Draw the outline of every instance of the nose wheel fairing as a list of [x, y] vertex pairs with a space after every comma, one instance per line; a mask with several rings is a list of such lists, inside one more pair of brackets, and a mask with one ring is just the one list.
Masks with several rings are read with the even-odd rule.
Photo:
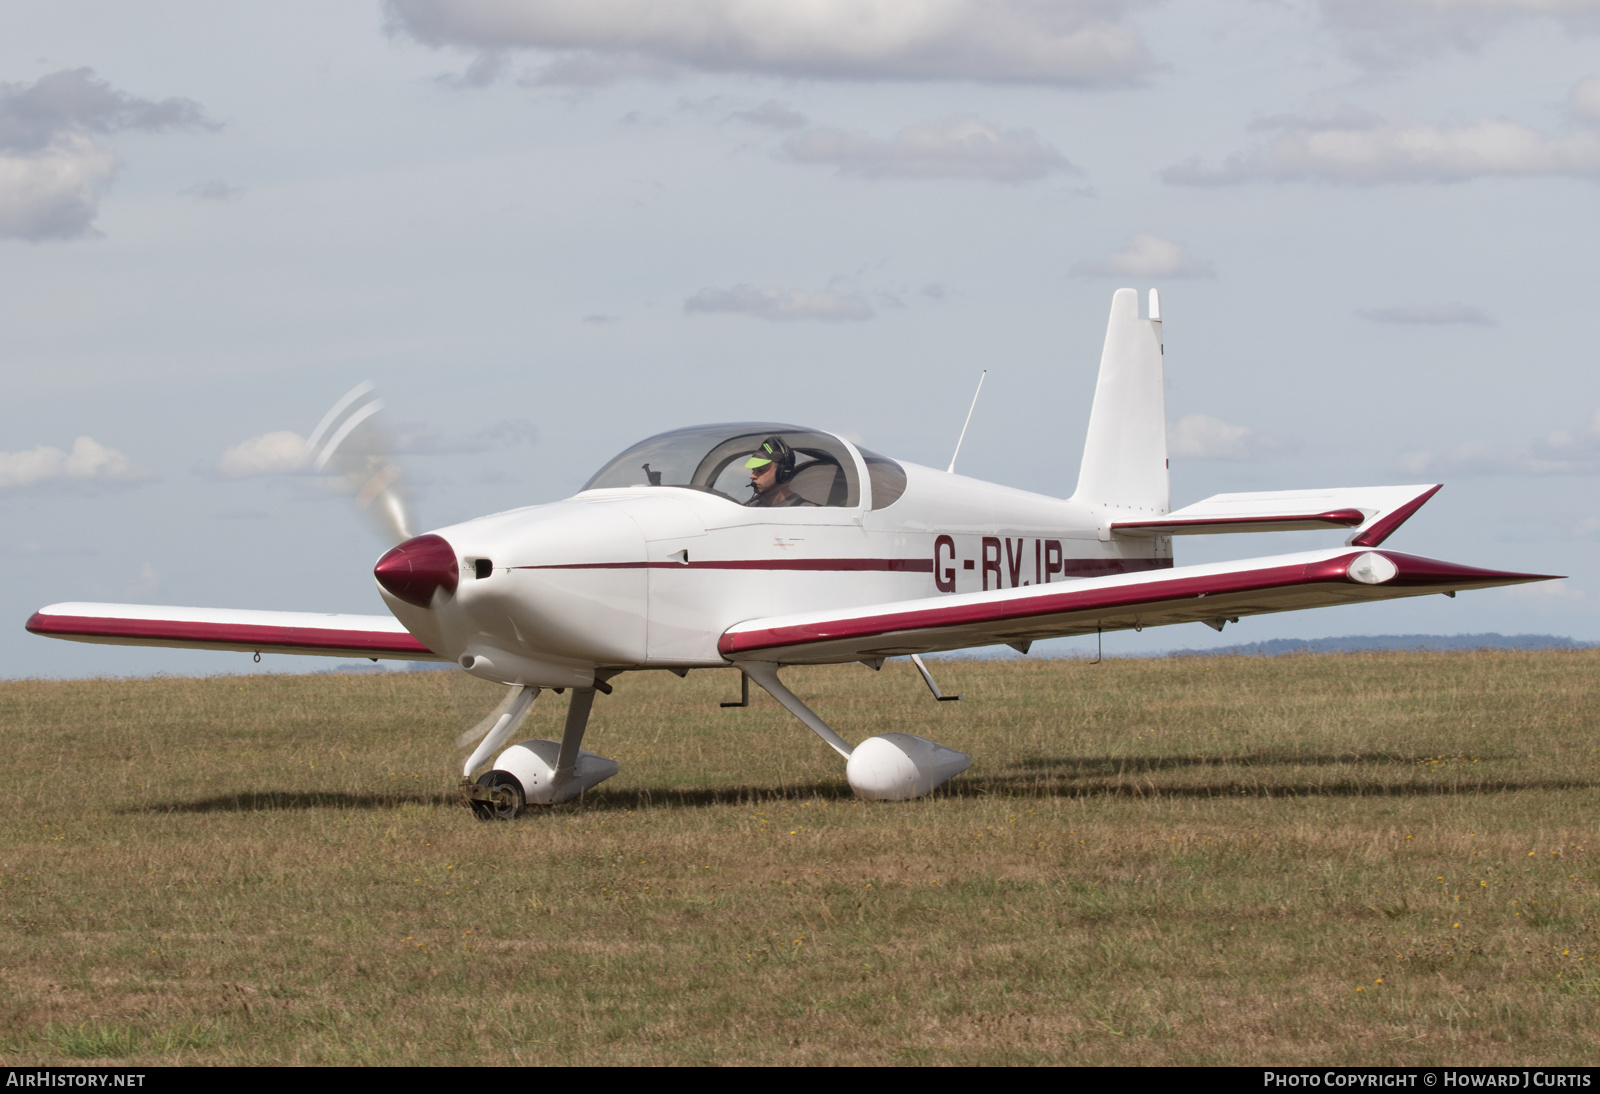
[[521, 742], [507, 749], [496, 761], [495, 775], [509, 774], [517, 779], [528, 804], [553, 805], [574, 799], [601, 782], [617, 774], [619, 770], [618, 762], [580, 748], [570, 765], [563, 767], [559, 759], [562, 742], [542, 739]]

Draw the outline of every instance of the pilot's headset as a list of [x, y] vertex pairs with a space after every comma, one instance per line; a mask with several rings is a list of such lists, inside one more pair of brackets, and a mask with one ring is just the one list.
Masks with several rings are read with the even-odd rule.
[[746, 466], [759, 466], [759, 463], [771, 462], [776, 465], [776, 483], [783, 484], [789, 482], [793, 477], [795, 470], [795, 453], [779, 436], [770, 436], [762, 442]]

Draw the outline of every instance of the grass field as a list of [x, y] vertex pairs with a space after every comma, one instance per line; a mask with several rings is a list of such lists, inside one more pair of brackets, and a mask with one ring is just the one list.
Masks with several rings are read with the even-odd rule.
[[[855, 802], [835, 756], [759, 691], [750, 710], [718, 710], [738, 689], [733, 672], [627, 675], [597, 704], [586, 745], [621, 762], [622, 774], [582, 801], [501, 824], [478, 823], [456, 799], [456, 733], [497, 698], [460, 673], [0, 683], [0, 1063], [1187, 1063], [1595, 1064], [1600, 1033], [1600, 651], [941, 663], [940, 684], [964, 702], [933, 704], [908, 664], [789, 670], [788, 682], [851, 740], [891, 729], [918, 733], [973, 753], [974, 768], [934, 799], [897, 804]], [[566, 699], [545, 694], [523, 736], [557, 736]]]

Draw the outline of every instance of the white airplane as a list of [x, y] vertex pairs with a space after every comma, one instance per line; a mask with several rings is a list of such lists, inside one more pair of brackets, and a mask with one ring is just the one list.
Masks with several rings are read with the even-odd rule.
[[[779, 680], [784, 666], [912, 659], [936, 698], [945, 699], [919, 655], [1003, 643], [1024, 652], [1038, 639], [1192, 622], [1221, 627], [1250, 615], [1548, 580], [1547, 576], [1489, 571], [1378, 548], [1440, 488], [1438, 484], [1225, 494], [1170, 512], [1161, 319], [1155, 290], [1143, 319], [1134, 289], [1115, 292], [1076, 491], [1062, 500], [955, 475], [882, 456], [834, 434], [777, 423], [704, 425], [656, 435], [623, 451], [568, 500], [519, 508], [411, 537], [391, 465], [343, 445], [378, 407], [363, 386], [334, 407], [313, 436], [320, 468], [344, 473], [364, 501], [388, 514], [398, 544], [378, 560], [373, 576], [392, 617], [75, 603], [43, 607], [26, 624], [32, 633], [83, 642], [452, 662], [476, 676], [510, 686], [506, 700], [478, 729], [484, 736], [463, 767], [463, 791], [481, 817], [512, 817], [527, 804], [567, 801], [617, 772], [617, 763], [580, 747], [595, 694], [626, 671], [738, 668], [744, 706], [752, 679], [845, 759], [848, 783], [866, 799], [908, 799], [928, 793], [969, 766], [970, 756], [917, 736], [889, 732], [852, 747]], [[1180, 535], [1348, 528], [1344, 546], [1226, 563], [1175, 567], [1171, 538]], [[476, 783], [470, 776], [508, 741], [542, 689], [572, 690], [562, 740], [513, 744]]]

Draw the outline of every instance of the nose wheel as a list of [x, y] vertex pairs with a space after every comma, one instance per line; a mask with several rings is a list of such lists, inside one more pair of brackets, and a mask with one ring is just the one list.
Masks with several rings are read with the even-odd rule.
[[525, 806], [525, 794], [519, 780], [509, 772], [496, 770], [485, 773], [475, 783], [465, 788], [474, 814], [480, 821], [513, 820]]

